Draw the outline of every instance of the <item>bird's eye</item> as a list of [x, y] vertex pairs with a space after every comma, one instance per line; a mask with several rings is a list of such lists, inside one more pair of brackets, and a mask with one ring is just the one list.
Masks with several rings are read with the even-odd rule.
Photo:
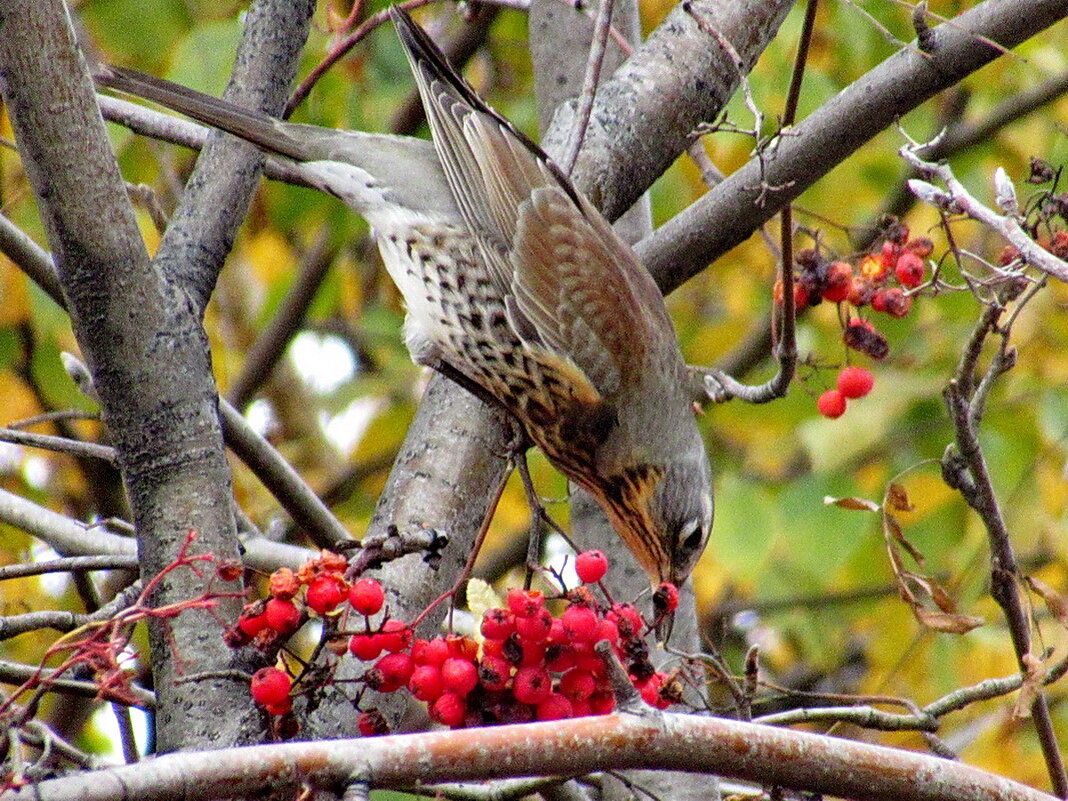
[[694, 521], [688, 530], [688, 533], [682, 541], [681, 546], [683, 551], [690, 552], [700, 549], [703, 543], [704, 532], [700, 522]]

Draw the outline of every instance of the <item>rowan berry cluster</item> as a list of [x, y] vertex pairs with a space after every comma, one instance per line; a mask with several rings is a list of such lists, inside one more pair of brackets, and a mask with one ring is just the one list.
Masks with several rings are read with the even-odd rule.
[[[840, 304], [845, 303], [854, 310], [844, 318], [843, 340], [846, 346], [877, 360], [885, 358], [889, 351], [888, 342], [871, 321], [861, 316], [860, 310], [867, 307], [895, 318], [905, 317], [911, 309], [914, 291], [922, 285], [926, 276], [925, 258], [933, 251], [933, 242], [927, 237], [910, 238], [908, 225], [895, 220], [887, 228], [877, 249], [853, 262], [826, 258], [816, 250], [808, 249], [799, 252], [795, 260], [798, 267], [794, 277], [794, 301], [798, 309], [819, 304], [824, 301]], [[848, 399], [861, 397], [871, 390], [871, 373], [861, 368], [846, 367], [839, 375], [836, 388], [824, 392], [817, 400], [817, 408], [825, 417], [836, 418], [845, 412]], [[781, 278], [774, 288], [775, 302], [781, 304], [784, 290]]]
[[[433, 721], [455, 728], [559, 719], [612, 712], [616, 704], [605, 661], [595, 650], [596, 643], [606, 640], [646, 702], [661, 709], [681, 699], [681, 684], [652, 666], [645, 636], [652, 628], [632, 604], [598, 602], [591, 588], [605, 576], [609, 564], [601, 551], [586, 551], [575, 559], [575, 571], [582, 584], [555, 600], [565, 608], [555, 616], [541, 591], [511, 589], [503, 606], [483, 612], [478, 639], [453, 633], [426, 639], [416, 638], [410, 625], [385, 615], [379, 624], [371, 622], [384, 608], [385, 592], [377, 580], [363, 577], [350, 585], [344, 580], [345, 559], [326, 552], [296, 573], [280, 568], [270, 579], [271, 598], [250, 604], [226, 637], [232, 646], [254, 643], [264, 648], [293, 634], [311, 611], [320, 616], [336, 616], [349, 623], [347, 650], [361, 660], [374, 663], [361, 679], [366, 687], [386, 694], [403, 690], [425, 704]], [[293, 680], [284, 670], [267, 666], [253, 676], [250, 689], [253, 699], [273, 715], [285, 715], [291, 710]], [[678, 603], [678, 590], [666, 583], [653, 594], [654, 613], [659, 618], [674, 611]], [[388, 732], [386, 720], [376, 709], [364, 709], [357, 724], [364, 736]], [[304, 588], [302, 605], [297, 594]]]

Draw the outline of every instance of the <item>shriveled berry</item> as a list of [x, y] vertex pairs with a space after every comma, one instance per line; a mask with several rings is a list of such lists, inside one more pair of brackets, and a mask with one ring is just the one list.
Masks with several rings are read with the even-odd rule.
[[847, 399], [855, 399], [865, 396], [871, 391], [874, 381], [872, 373], [864, 368], [856, 366], [847, 366], [840, 371], [836, 383], [838, 391]]
[[895, 267], [895, 275], [899, 283], [904, 287], [911, 288], [918, 286], [923, 280], [925, 272], [925, 267], [922, 259], [914, 253], [906, 251], [898, 257]]
[[451, 727], [458, 727], [463, 723], [467, 710], [466, 701], [460, 696], [451, 692], [445, 692], [430, 706], [428, 713], [431, 719], [443, 725]]
[[523, 703], [536, 705], [547, 698], [552, 693], [552, 680], [548, 671], [541, 667], [532, 666], [518, 668], [513, 680], [513, 692], [517, 700]]
[[889, 268], [894, 265], [900, 251], [898, 245], [892, 241], [888, 240], [883, 242], [880, 253], [880, 259], [885, 268]]
[[843, 333], [843, 340], [848, 347], [865, 354], [876, 360], [881, 360], [889, 354], [889, 345], [885, 337], [875, 329], [874, 325], [870, 321], [859, 318], [853, 318], [846, 327]]
[[607, 573], [608, 567], [608, 559], [601, 550], [589, 550], [578, 554], [575, 560], [575, 570], [579, 580], [586, 584], [591, 584], [601, 581]]
[[282, 600], [278, 598], [271, 598], [266, 605], [264, 615], [266, 625], [279, 634], [288, 635], [295, 631], [300, 624], [301, 612], [292, 600]]
[[830, 389], [821, 394], [817, 401], [817, 406], [820, 414], [827, 418], [834, 419], [840, 417], [846, 410], [847, 403], [845, 398], [839, 390], [835, 389]]
[[376, 710], [365, 710], [360, 712], [358, 719], [358, 728], [362, 736], [377, 736], [384, 735], [389, 733], [389, 726], [387, 721], [380, 711]]
[[544, 595], [538, 590], [522, 590], [514, 588], [507, 593], [507, 604], [510, 611], [518, 618], [534, 616], [544, 609]]
[[348, 590], [348, 601], [355, 611], [366, 616], [377, 614], [383, 607], [385, 596], [384, 590], [380, 582], [373, 578], [365, 577], [356, 581]]
[[552, 615], [542, 606], [538, 611], [529, 616], [516, 616], [516, 631], [519, 638], [522, 642], [543, 642], [548, 639], [552, 626]]
[[860, 261], [859, 270], [861, 276], [875, 283], [880, 283], [885, 279], [889, 272], [889, 267], [883, 264], [882, 260], [878, 256], [870, 255], [865, 257]]
[[253, 674], [250, 685], [250, 692], [254, 700], [262, 706], [281, 704], [287, 700], [292, 684], [292, 678], [285, 672], [275, 667], [265, 667], [258, 670]]
[[571, 702], [565, 697], [558, 693], [551, 693], [549, 696], [538, 704], [535, 711], [535, 718], [540, 721], [562, 720], [572, 717], [573, 711]]
[[926, 237], [916, 237], [908, 241], [905, 245], [906, 250], [914, 254], [922, 259], [927, 257], [933, 252], [934, 244], [930, 238]]
[[474, 662], [468, 659], [451, 657], [442, 664], [440, 671], [445, 689], [462, 697], [468, 695], [479, 683], [478, 671]]
[[484, 638], [505, 639], [515, 631], [515, 616], [511, 611], [501, 608], [490, 608], [483, 615], [480, 630]]
[[497, 656], [483, 656], [478, 667], [478, 675], [480, 684], [488, 691], [499, 691], [505, 689], [511, 676], [511, 666], [504, 658]]
[[334, 574], [324, 574], [315, 578], [308, 586], [305, 598], [308, 607], [320, 615], [324, 615], [332, 611], [345, 599], [347, 588], [343, 579]]
[[566, 609], [561, 617], [564, 630], [571, 640], [577, 642], [592, 642], [596, 636], [598, 630], [599, 622], [596, 612], [588, 607], [577, 606], [573, 605]]
[[383, 647], [377, 634], [371, 634], [359, 633], [352, 636], [349, 643], [349, 649], [352, 654], [363, 661], [369, 661], [378, 657], [383, 652]]
[[402, 687], [406, 686], [414, 671], [415, 665], [409, 653], [388, 653], [376, 662], [373, 669], [368, 673], [367, 682], [371, 688], [384, 693], [393, 692]]
[[896, 287], [887, 290], [884, 302], [884, 311], [891, 316], [897, 318], [905, 317], [908, 313], [912, 304], [912, 298], [901, 289]]
[[395, 653], [405, 650], [410, 646], [413, 638], [413, 632], [404, 622], [394, 619], [386, 620], [377, 636], [383, 649]]
[[271, 575], [269, 581], [269, 592], [272, 597], [282, 600], [288, 600], [293, 598], [298, 592], [301, 586], [296, 574], [289, 568], [283, 567], [275, 570]]
[[408, 682], [408, 688], [414, 697], [424, 702], [431, 703], [443, 693], [445, 688], [441, 670], [438, 666], [423, 665], [415, 668]]

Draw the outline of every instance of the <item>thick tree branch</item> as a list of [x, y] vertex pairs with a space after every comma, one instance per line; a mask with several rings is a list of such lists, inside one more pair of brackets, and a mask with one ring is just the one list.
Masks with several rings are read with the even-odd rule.
[[217, 798], [222, 787], [230, 797], [293, 793], [304, 784], [337, 792], [357, 779], [379, 789], [415, 784], [539, 775], [575, 775], [592, 771], [655, 768], [701, 772], [854, 799], [893, 801], [1047, 801], [1053, 796], [958, 762], [852, 741], [715, 718], [661, 713], [653, 715], [618, 714], [551, 722], [350, 740], [294, 743], [165, 756], [147, 763], [46, 781], [0, 796], [0, 801], [122, 801], [147, 796], [157, 801], [194, 801]]

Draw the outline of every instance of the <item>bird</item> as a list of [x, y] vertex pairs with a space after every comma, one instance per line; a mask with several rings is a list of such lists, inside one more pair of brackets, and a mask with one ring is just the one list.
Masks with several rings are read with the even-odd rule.
[[431, 132], [432, 145], [414, 138], [328, 129], [279, 120], [134, 70], [109, 66], [96, 71], [98, 83], [155, 102], [299, 163], [302, 179], [346, 203], [370, 223], [387, 270], [406, 303], [404, 339], [414, 362], [442, 372], [482, 398], [504, 408], [559, 471], [593, 496], [654, 587], [664, 581], [682, 586], [709, 541], [714, 509], [709, 458], [695, 418], [684, 359], [661, 292], [633, 251], [540, 147], [484, 102], [407, 12], [394, 5], [389, 12], [414, 75]]

